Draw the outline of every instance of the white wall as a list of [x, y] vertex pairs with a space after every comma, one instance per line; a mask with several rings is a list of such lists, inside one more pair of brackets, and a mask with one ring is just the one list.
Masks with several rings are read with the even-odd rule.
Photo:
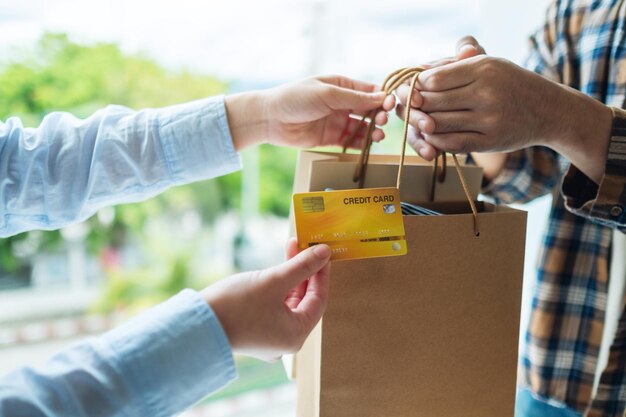
[[481, 28], [480, 33], [481, 41], [489, 54], [506, 58], [521, 64], [525, 58], [527, 47], [527, 37], [542, 25], [548, 0], [507, 0], [503, 1], [493, 0], [481, 0], [476, 7], [480, 9]]

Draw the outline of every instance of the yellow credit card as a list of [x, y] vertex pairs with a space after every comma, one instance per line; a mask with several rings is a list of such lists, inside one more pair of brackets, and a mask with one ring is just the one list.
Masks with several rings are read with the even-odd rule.
[[371, 188], [369, 189], [339, 190], [318, 192], [296, 193], [293, 197], [296, 228], [298, 243], [300, 250], [321, 243], [329, 245], [332, 251], [331, 260], [406, 255], [407, 249], [398, 188]]

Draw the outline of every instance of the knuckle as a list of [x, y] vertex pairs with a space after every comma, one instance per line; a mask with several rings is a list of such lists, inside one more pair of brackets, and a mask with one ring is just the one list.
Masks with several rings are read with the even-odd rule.
[[458, 119], [454, 117], [450, 117], [441, 115], [433, 118], [435, 122], [435, 132], [439, 133], [443, 133], [457, 131], [462, 123]]
[[397, 88], [395, 92], [399, 100], [405, 100], [407, 96], [408, 92], [408, 87], [405, 85], [401, 85], [401, 86]]
[[336, 74], [332, 73], [334, 74], [330, 74], [324, 75], [314, 78], [325, 83], [330, 86], [333, 85], [341, 86], [342, 85], [347, 81], [347, 78], [341, 75]]
[[482, 88], [478, 90], [479, 100], [480, 98], [481, 102], [486, 109], [498, 108], [502, 107], [501, 97], [504, 92], [493, 85], [487, 85]]
[[485, 88], [481, 88], [476, 91], [475, 96], [477, 102], [480, 103], [487, 103], [491, 101], [493, 93], [490, 86]]
[[463, 153], [465, 150], [466, 145], [464, 139], [459, 137], [460, 138], [455, 138], [448, 141], [446, 145], [447, 150], [452, 153]]
[[447, 132], [456, 132], [462, 130], [461, 127], [461, 123], [460, 123], [456, 120], [451, 120], [446, 123], [445, 130]]
[[396, 110], [395, 111], [397, 116], [402, 120], [406, 119], [405, 118], [405, 106], [401, 104], [399, 104], [396, 108]]
[[453, 100], [450, 94], [442, 93], [433, 93], [435, 94], [427, 93], [422, 94], [423, 99], [422, 106], [427, 112], [429, 108], [433, 110], [437, 109], [442, 111], [446, 109], [451, 109], [453, 106]]
[[480, 62], [482, 67], [481, 70], [484, 71], [488, 71], [492, 70], [498, 66], [498, 58], [491, 56], [483, 55], [478, 58], [479, 62]]
[[423, 105], [423, 99], [420, 92], [416, 89], [412, 92], [411, 99], [411, 105], [414, 107], [419, 107]]
[[473, 36], [469, 35], [466, 35], [459, 39], [459, 40], [457, 43], [457, 45], [462, 45], [469, 44], [475, 46], [477, 46], [478, 42], [477, 41]]
[[486, 126], [490, 126], [488, 127], [497, 128], [500, 124], [501, 119], [502, 121], [502, 114], [503, 110], [500, 108], [496, 108], [496, 111], [489, 114], [483, 119], [485, 127]]
[[311, 256], [307, 256], [304, 263], [303, 268], [304, 266], [304, 272], [305, 272], [307, 276], [311, 276], [315, 274], [318, 270], [318, 262], [315, 261], [313, 253], [309, 255]]
[[446, 146], [447, 150], [453, 153], [463, 153], [465, 149], [466, 143], [465, 145], [465, 141], [463, 138], [459, 137], [449, 141]]
[[466, 153], [470, 151], [471, 147], [471, 143], [468, 137], [466, 136], [462, 138], [461, 139], [459, 142], [460, 149], [457, 151], [460, 153]]
[[482, 56], [482, 66], [481, 71], [483, 71], [485, 77], [495, 77], [499, 75], [502, 70], [506, 60], [498, 57], [487, 56]]
[[435, 71], [429, 75], [425, 82], [425, 84], [427, 88], [435, 90], [439, 90], [442, 84], [443, 80], [441, 75], [439, 72]]
[[337, 87], [333, 85], [329, 84], [325, 84], [321, 89], [321, 91], [322, 95], [327, 96], [331, 96], [335, 94], [337, 90]]

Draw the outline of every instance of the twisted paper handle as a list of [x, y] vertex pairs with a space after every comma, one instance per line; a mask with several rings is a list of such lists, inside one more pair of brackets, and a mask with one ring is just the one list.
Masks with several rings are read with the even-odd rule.
[[[407, 140], [412, 98], [419, 75], [424, 69], [420, 67], [411, 67], [397, 70], [390, 74], [384, 81], [380, 89], [388, 95], [391, 94], [401, 85], [406, 81], [410, 79], [410, 90], [405, 108], [403, 136], [400, 161], [397, 178], [397, 188], [400, 189], [402, 173], [405, 159], [405, 153]], [[359, 183], [359, 188], [363, 188], [372, 142], [372, 137], [375, 127], [374, 119], [376, 114], [382, 109], [378, 108], [371, 111], [361, 118], [360, 126], [343, 143], [343, 151], [345, 152], [348, 147], [366, 124], [365, 119], [370, 120], [359, 160], [353, 176], [353, 181]], [[478, 215], [475, 204], [470, 194], [468, 185], [455, 154], [452, 154], [456, 169], [458, 173], [464, 192], [472, 210], [474, 225], [474, 232], [477, 237], [480, 233]], [[442, 153], [443, 163], [443, 170], [441, 174], [441, 181], [445, 176], [445, 152]], [[431, 196], [434, 196], [434, 190], [431, 186]], [[434, 177], [438, 166], [435, 163], [435, 168]]]

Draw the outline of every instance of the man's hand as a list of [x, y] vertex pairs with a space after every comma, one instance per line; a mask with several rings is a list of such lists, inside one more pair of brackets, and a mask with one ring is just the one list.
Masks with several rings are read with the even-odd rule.
[[[445, 58], [421, 65], [421, 67], [428, 69], [435, 68], [479, 55], [486, 54], [485, 50], [473, 36], [465, 36], [458, 41], [456, 47], [456, 56]], [[427, 142], [418, 126], [418, 129], [411, 126], [408, 133], [408, 141], [417, 153], [425, 159], [430, 161], [435, 158], [437, 150], [434, 146]], [[405, 83], [396, 90], [400, 101], [396, 109], [396, 113], [400, 118], [404, 118], [405, 110], [405, 105], [407, 101], [410, 88], [409, 84]], [[412, 114], [424, 101], [417, 88], [413, 95], [412, 104], [413, 109]]]
[[504, 60], [482, 55], [424, 71], [419, 77], [420, 98], [419, 109], [411, 115], [410, 125], [416, 126], [428, 142], [439, 149], [454, 152], [514, 150], [533, 145], [552, 143], [564, 127], [563, 118], [568, 119], [570, 95], [565, 88], [542, 77]]
[[503, 59], [484, 56], [476, 56], [424, 71], [419, 77], [419, 94], [412, 104], [420, 109], [411, 114], [410, 124], [417, 130], [411, 142], [420, 149], [419, 138], [437, 149], [453, 152], [509, 151], [536, 145], [547, 146], [562, 154], [594, 181], [599, 182], [603, 175], [612, 120], [612, 114], [608, 107], [576, 90], [554, 82]]
[[[360, 123], [355, 117], [366, 115], [370, 111], [384, 106], [388, 112], [395, 104], [392, 96], [387, 97], [375, 85], [341, 76], [328, 76], [306, 79], [256, 93], [247, 93], [226, 97], [226, 106], [234, 144], [237, 149], [261, 143], [270, 143], [274, 145], [297, 147], [306, 147], [339, 145], [356, 130], [359, 129]], [[379, 127], [387, 122], [387, 111], [378, 111], [373, 121]], [[358, 147], [365, 136], [366, 129], [362, 128], [351, 146]], [[381, 141], [384, 137], [384, 132], [377, 127], [373, 134], [373, 141]]]
[[238, 274], [220, 281], [204, 290], [202, 295], [215, 312], [227, 335], [234, 352], [269, 360], [275, 359], [286, 353], [292, 353], [299, 350], [308, 335], [320, 319], [327, 305], [328, 297], [330, 266], [330, 248], [326, 245], [317, 245], [298, 253], [297, 243], [295, 239], [290, 239], [287, 249], [287, 261], [277, 266], [265, 270]]

